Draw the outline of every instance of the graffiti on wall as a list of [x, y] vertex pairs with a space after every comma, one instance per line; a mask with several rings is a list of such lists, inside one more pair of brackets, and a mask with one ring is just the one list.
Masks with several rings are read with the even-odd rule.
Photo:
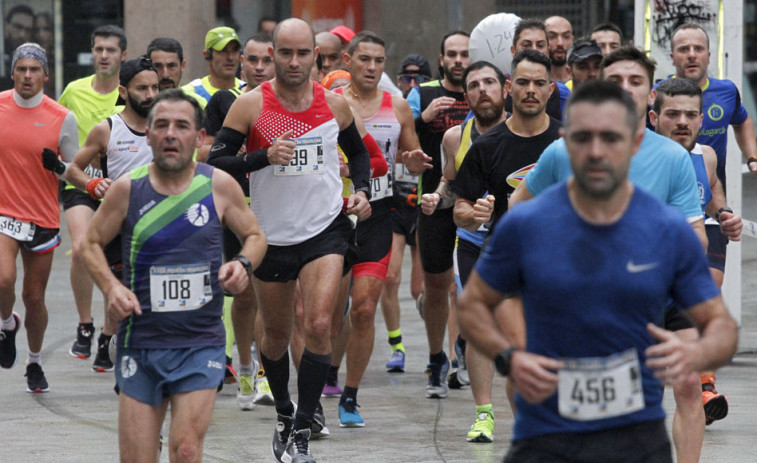
[[694, 23], [700, 25], [706, 30], [717, 30], [717, 14], [711, 2], [700, 0], [654, 0], [652, 15], [652, 39], [661, 49], [668, 49], [673, 33], [677, 27], [685, 23]]

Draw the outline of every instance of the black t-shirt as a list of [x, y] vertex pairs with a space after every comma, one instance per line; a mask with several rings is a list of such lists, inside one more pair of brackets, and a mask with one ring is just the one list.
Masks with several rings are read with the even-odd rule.
[[546, 147], [559, 137], [560, 122], [550, 117], [550, 124], [547, 130], [533, 137], [522, 137], [513, 133], [504, 121], [490, 129], [472, 144], [451, 185], [452, 191], [461, 198], [474, 202], [488, 191], [495, 199], [492, 224], [496, 222], [507, 210], [509, 196], [537, 161]]
[[442, 176], [441, 143], [446, 130], [462, 123], [468, 114], [469, 108], [463, 93], [450, 91], [444, 88], [439, 80], [422, 84], [418, 89], [420, 96], [420, 103], [421, 113], [436, 98], [444, 96], [453, 98], [457, 100], [455, 104], [445, 111], [439, 113], [436, 118], [426, 124], [419, 115], [415, 120], [415, 125], [421, 147], [426, 154], [432, 158], [431, 163], [433, 167], [423, 172], [421, 179], [422, 193], [429, 193], [435, 191]]
[[[234, 88], [234, 91], [228, 90], [220, 90], [215, 93], [208, 102], [205, 109], [205, 117], [203, 125], [208, 135], [215, 137], [222, 127], [226, 116], [231, 106], [240, 94], [240, 90]], [[235, 178], [242, 188], [245, 196], [249, 196], [249, 182], [247, 172], [243, 171], [239, 172], [227, 172]]]

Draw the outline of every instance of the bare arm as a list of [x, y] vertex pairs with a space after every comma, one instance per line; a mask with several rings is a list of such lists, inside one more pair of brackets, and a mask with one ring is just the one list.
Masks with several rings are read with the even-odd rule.
[[442, 144], [442, 153], [445, 158], [445, 165], [444, 174], [435, 192], [423, 194], [421, 198], [421, 208], [423, 213], [430, 216], [437, 208], [444, 209], [455, 206], [456, 196], [449, 186], [449, 182], [453, 181], [456, 174], [455, 163], [455, 159], [460, 143], [460, 125], [447, 129], [443, 137]]
[[454, 221], [457, 226], [472, 231], [476, 231], [481, 225], [490, 221], [493, 212], [495, 197], [492, 195], [487, 195], [487, 197], [477, 199], [475, 203], [469, 200], [457, 197], [455, 204], [453, 214]]
[[667, 384], [675, 384], [685, 380], [692, 375], [698, 376], [700, 371], [710, 371], [726, 364], [732, 357], [736, 350], [738, 339], [738, 327], [724, 306], [721, 295], [691, 307], [687, 312], [700, 329], [702, 335], [695, 341], [683, 341], [671, 331], [667, 331], [652, 324], [648, 324], [647, 329], [660, 343], [647, 348], [647, 366], [655, 370], [655, 375]]
[[719, 224], [722, 232], [732, 241], [740, 241], [743, 224], [742, 218], [737, 214], [724, 211], [717, 218], [719, 209], [727, 206], [725, 194], [721, 183], [716, 174], [717, 159], [716, 154], [712, 148], [708, 146], [702, 145], [702, 151], [712, 194], [712, 199], [707, 203], [706, 212], [708, 216], [719, 219]]
[[[219, 215], [223, 224], [232, 230], [242, 243], [240, 254], [249, 260], [253, 269], [258, 267], [264, 256], [267, 248], [265, 236], [259, 226], [255, 216], [247, 205], [241, 189], [236, 181], [231, 176], [220, 170], [216, 169], [213, 174], [213, 190], [214, 198]], [[237, 261], [229, 261], [224, 264], [219, 271], [219, 280], [224, 288], [234, 294], [241, 292], [250, 282], [245, 270], [241, 263]]]
[[[477, 350], [493, 360], [498, 353], [512, 345], [497, 324], [497, 319], [505, 326], [512, 324], [522, 324], [522, 320], [508, 318], [521, 316], [519, 311], [498, 311], [497, 317], [494, 316], [494, 309], [504, 300], [504, 295], [493, 289], [473, 270], [457, 304], [458, 321], [461, 333]], [[512, 355], [510, 376], [519, 392], [528, 402], [535, 403], [541, 402], [553, 394], [557, 387], [558, 379], [555, 370], [562, 368], [562, 362], [550, 358], [532, 354], [522, 351], [517, 351]]]
[[413, 118], [412, 111], [406, 100], [393, 96], [392, 101], [396, 116], [401, 126], [399, 145], [395, 162], [406, 165], [409, 172], [414, 175], [418, 175], [427, 169], [432, 167], [430, 163], [431, 158], [422, 151], [415, 129], [415, 123]]
[[531, 199], [534, 197], [528, 189], [525, 177], [511, 194], [508, 203], [508, 209], [510, 209], [517, 204]]
[[[99, 123], [90, 131], [84, 144], [75, 155], [72, 163], [69, 167], [66, 173], [66, 180], [80, 190], [86, 190], [87, 183], [92, 179], [84, 171], [92, 162], [98, 160], [99, 156], [105, 154], [110, 136], [110, 127], [107, 121], [103, 121]], [[101, 182], [96, 192], [99, 198], [103, 197], [105, 192], [110, 185], [111, 181], [107, 179]]]
[[[757, 157], [757, 140], [755, 137], [755, 130], [753, 121], [750, 115], [742, 124], [737, 125], [733, 125], [734, 135], [744, 158], [748, 159], [752, 157]], [[749, 163], [748, 166], [751, 172], [757, 175], [757, 163]]]
[[137, 297], [117, 279], [110, 269], [103, 251], [103, 247], [117, 236], [120, 231], [128, 210], [131, 181], [130, 176], [123, 176], [111, 185], [113, 193], [108, 195], [96, 212], [81, 245], [82, 258], [91, 276], [106, 297], [107, 311], [114, 320], [120, 320], [132, 314], [142, 314]]

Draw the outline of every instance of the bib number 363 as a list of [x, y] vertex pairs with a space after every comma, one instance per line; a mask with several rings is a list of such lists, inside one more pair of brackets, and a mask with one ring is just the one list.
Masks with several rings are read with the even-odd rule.
[[600, 358], [565, 359], [565, 368], [558, 372], [558, 409], [561, 416], [572, 420], [585, 421], [601, 419], [625, 415], [643, 409], [644, 401], [639, 361], [635, 348], [624, 352]]
[[210, 282], [210, 267], [208, 263], [193, 265], [154, 266], [150, 268], [150, 293], [152, 310], [158, 312], [197, 310], [213, 299], [212, 288]]
[[0, 216], [0, 232], [18, 241], [30, 241], [34, 238], [35, 230], [35, 224], [28, 222], [24, 222], [11, 217]]

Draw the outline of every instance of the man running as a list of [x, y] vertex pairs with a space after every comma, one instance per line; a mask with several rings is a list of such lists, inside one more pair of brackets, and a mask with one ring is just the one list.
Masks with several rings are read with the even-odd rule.
[[[116, 356], [119, 367], [116, 376], [119, 389], [119, 447], [122, 461], [154, 461], [158, 452], [160, 429], [170, 403], [172, 416], [169, 437], [170, 459], [201, 459], [204, 438], [211, 419], [217, 388], [223, 377], [225, 336], [221, 319], [223, 290], [238, 293], [248, 284], [252, 271], [261, 261], [266, 249], [265, 239], [236, 182], [228, 174], [192, 160], [194, 150], [202, 141], [202, 111], [196, 100], [177, 89], [169, 89], [158, 95], [148, 117], [146, 134], [155, 157], [154, 162], [136, 169], [114, 182], [94, 218], [83, 244], [83, 255], [88, 269], [105, 295], [110, 315], [120, 321]], [[244, 243], [240, 255], [221, 266], [221, 224], [231, 227]], [[123, 281], [115, 277], [107, 264], [103, 247], [120, 233], [122, 237]]]
[[[59, 103], [73, 112], [77, 119], [79, 146], [83, 146], [89, 133], [95, 125], [117, 112], [116, 105], [119, 94], [119, 75], [122, 61], [126, 59], [127, 40], [124, 31], [120, 27], [113, 25], [100, 26], [92, 33], [91, 40], [92, 53], [94, 58], [95, 74], [76, 80], [68, 84], [59, 99]], [[62, 202], [67, 226], [72, 242], [72, 257], [70, 275], [71, 284], [79, 317], [76, 339], [69, 351], [70, 355], [82, 359], [88, 359], [91, 355], [92, 338], [95, 332], [94, 323], [91, 310], [93, 283], [80, 256], [80, 245], [92, 218], [100, 203], [85, 192], [78, 190], [72, 185], [66, 184], [62, 194]], [[97, 352], [93, 365], [96, 371], [111, 371], [113, 366], [108, 355], [108, 339], [113, 334], [115, 329], [106, 318], [103, 324], [102, 331], [97, 343]], [[97, 163], [86, 167], [86, 174], [93, 178], [102, 176], [102, 172]]]
[[[614, 84], [594, 80], [578, 88], [567, 106], [565, 141], [575, 177], [552, 188], [533, 201], [513, 208], [498, 224], [459, 300], [460, 327], [472, 343], [495, 362], [498, 372], [511, 378], [517, 390], [517, 411], [512, 444], [505, 461], [673, 461], [665, 426], [661, 383], [678, 384], [702, 369], [714, 368], [728, 362], [737, 347], [738, 332], [709, 273], [697, 238], [681, 215], [631, 183], [628, 174], [631, 159], [644, 139], [644, 122], [632, 97]], [[657, 325], [664, 316], [664, 307], [671, 296], [703, 330], [700, 339], [686, 341]], [[513, 346], [496, 321], [519, 323], [517, 312], [493, 314], [500, 301], [512, 294], [520, 294], [524, 302], [526, 349]]]
[[60, 211], [58, 201], [58, 176], [64, 176], [66, 167], [58, 157], [70, 162], [78, 147], [76, 120], [73, 113], [43, 94], [43, 87], [48, 78], [48, 63], [45, 51], [38, 44], [26, 43], [16, 49], [12, 55], [11, 72], [14, 88], [0, 93], [0, 136], [3, 141], [3, 161], [0, 165], [0, 182], [3, 186], [0, 192], [0, 319], [2, 323], [0, 334], [0, 367], [7, 369], [13, 367], [17, 359], [15, 339], [21, 328], [22, 318], [13, 311], [15, 299], [16, 261], [20, 252], [23, 266], [23, 301], [25, 309], [24, 324], [27, 331], [28, 353], [26, 365], [27, 392], [49, 392], [49, 386], [41, 366], [41, 353], [48, 317], [45, 301], [45, 292], [53, 260], [53, 251], [60, 243]]
[[186, 93], [197, 97], [203, 110], [215, 92], [222, 89], [240, 89], [243, 83], [236, 76], [239, 65], [239, 57], [241, 49], [241, 43], [235, 30], [229, 27], [217, 27], [208, 31], [205, 37], [203, 56], [208, 63], [209, 74], [201, 78], [195, 79], [181, 87]]
[[[356, 191], [347, 201], [346, 212], [365, 219], [370, 213], [370, 163], [368, 153], [355, 126], [349, 106], [341, 96], [328, 92], [309, 78], [317, 53], [314, 34], [307, 22], [291, 17], [278, 24], [274, 33], [272, 49], [276, 78], [239, 97], [232, 105], [210, 151], [229, 156], [236, 154], [246, 136], [247, 155], [244, 159], [250, 172], [251, 205], [270, 244], [266, 255], [253, 280], [265, 331], [260, 347], [260, 355], [274, 398], [278, 416], [272, 446], [275, 457], [280, 462], [286, 451], [288, 461], [314, 462], [309, 446], [311, 424], [330, 366], [330, 323], [352, 224], [341, 211], [343, 206], [337, 141], [349, 159], [351, 178]], [[294, 321], [294, 292], [298, 278], [302, 289], [304, 349], [298, 373], [298, 402], [296, 410], [288, 391], [290, 361], [287, 349]]]
[[[351, 79], [351, 84], [336, 91], [343, 95], [354, 111], [362, 120], [367, 130], [378, 143], [389, 166], [389, 173], [372, 180], [371, 218], [357, 222], [356, 229], [358, 253], [352, 268], [353, 280], [350, 314], [352, 329], [347, 345], [347, 369], [345, 385], [339, 403], [340, 427], [364, 427], [364, 421], [357, 409], [357, 391], [373, 351], [373, 342], [375, 335], [375, 314], [386, 276], [392, 248], [392, 237], [393, 173], [397, 154], [420, 149], [410, 108], [405, 100], [378, 88], [378, 83], [385, 67], [385, 45], [383, 39], [370, 31], [363, 31], [355, 36], [350, 43], [345, 60]], [[404, 369], [404, 347], [401, 342], [401, 334], [395, 332], [394, 341], [403, 357], [402, 365]]]

